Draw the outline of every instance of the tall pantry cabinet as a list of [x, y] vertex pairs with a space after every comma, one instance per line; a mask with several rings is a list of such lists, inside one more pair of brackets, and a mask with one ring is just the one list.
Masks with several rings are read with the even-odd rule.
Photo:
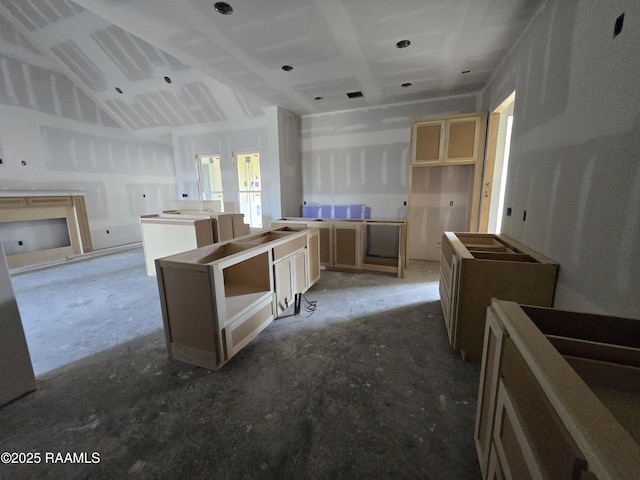
[[473, 231], [477, 230], [487, 119], [486, 113], [467, 114], [427, 119], [415, 121], [412, 127], [412, 142], [408, 213], [408, 254], [411, 259], [438, 261], [440, 257], [440, 242], [443, 231]]

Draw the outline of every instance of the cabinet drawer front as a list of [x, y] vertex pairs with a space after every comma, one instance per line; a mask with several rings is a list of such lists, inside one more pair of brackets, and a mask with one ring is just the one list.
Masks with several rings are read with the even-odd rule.
[[[579, 479], [582, 471], [586, 469], [586, 460], [571, 437], [560, 418], [515, 345], [510, 338], [504, 338], [503, 353], [501, 364], [501, 382], [504, 386], [503, 396], [507, 396], [509, 402], [501, 402], [507, 406], [512, 405], [509, 425], [516, 429], [517, 425], [521, 432], [519, 438], [531, 452], [527, 459], [529, 464], [535, 463], [541, 471], [541, 478], [552, 480], [559, 479]], [[502, 418], [506, 418], [500, 408], [500, 400], [496, 416], [496, 423]], [[502, 433], [496, 425], [493, 438], [498, 438], [500, 434], [509, 431], [502, 428]]]
[[225, 342], [225, 360], [229, 359], [239, 351], [258, 335], [273, 319], [272, 303], [269, 299], [259, 305], [241, 318], [234, 322], [222, 331]]
[[274, 262], [289, 255], [296, 251], [306, 247], [306, 236], [302, 236], [291, 240], [281, 245], [274, 247], [273, 252]]

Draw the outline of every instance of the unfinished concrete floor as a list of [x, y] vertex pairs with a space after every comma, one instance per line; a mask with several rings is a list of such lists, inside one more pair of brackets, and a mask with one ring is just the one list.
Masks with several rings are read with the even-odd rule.
[[[67, 333], [51, 332], [51, 342], [63, 339], [65, 350], [94, 349], [83, 341], [104, 337], [109, 348], [38, 376], [38, 390], [0, 408], [0, 452], [40, 452], [43, 460], [38, 465], [0, 465], [0, 479], [71, 478], [350, 479], [481, 479], [473, 441], [479, 365], [465, 363], [449, 348], [437, 292], [438, 264], [413, 261], [404, 280], [383, 274], [359, 274], [322, 271], [321, 279], [305, 296], [318, 303], [315, 312], [277, 320], [219, 371], [213, 372], [167, 359], [155, 280], [146, 276], [141, 249], [15, 276], [14, 285], [21, 311], [38, 306], [37, 295], [25, 302], [24, 292], [33, 284], [47, 292], [47, 307], [40, 312], [42, 322], [63, 326], [70, 310], [83, 310]], [[46, 463], [46, 452], [86, 454], [87, 463]], [[138, 337], [126, 339], [139, 322], [142, 326]], [[133, 288], [139, 283], [150, 283], [153, 288]], [[86, 290], [68, 286], [79, 280]], [[54, 282], [58, 284], [57, 293], [47, 291]], [[104, 263], [121, 268], [99, 267]]]

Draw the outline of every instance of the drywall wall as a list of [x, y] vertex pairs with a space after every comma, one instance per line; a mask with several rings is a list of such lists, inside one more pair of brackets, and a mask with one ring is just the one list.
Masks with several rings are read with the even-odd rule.
[[300, 158], [300, 117], [279, 107], [270, 107], [265, 110], [269, 135], [270, 157], [279, 159], [277, 172], [274, 168], [263, 173], [265, 185], [279, 185], [279, 188], [270, 188], [271, 217], [275, 219], [287, 216], [299, 216], [302, 203], [302, 168]]
[[0, 244], [0, 367], [0, 406], [26, 393], [36, 389], [35, 377], [18, 307], [11, 282], [4, 251]]
[[[640, 4], [634, 0], [618, 0], [611, 2], [584, 2], [552, 0], [546, 3], [483, 93], [482, 102], [484, 109], [492, 111], [512, 90], [517, 90], [505, 205], [512, 208], [512, 217], [504, 217], [502, 231], [557, 261], [560, 265], [555, 302], [557, 308], [591, 311], [640, 318], [640, 257], [637, 253], [637, 241], [640, 236], [640, 91], [638, 87], [640, 63], [637, 47], [640, 43]], [[615, 22], [624, 13], [623, 30], [614, 38]]]
[[137, 138], [123, 129], [92, 99], [75, 86], [71, 80], [62, 73], [31, 64], [25, 61], [0, 55], [0, 76], [5, 80], [0, 85], [0, 190], [75, 190], [84, 191], [93, 248], [98, 249], [140, 241], [139, 215], [157, 212], [160, 207], [175, 199], [175, 171], [171, 145]]
[[376, 218], [398, 219], [406, 216], [405, 203], [408, 199], [408, 181], [411, 145], [411, 125], [414, 120], [435, 116], [474, 112], [478, 110], [478, 95], [472, 94], [419, 102], [304, 116], [301, 120], [301, 138], [303, 178], [303, 200], [308, 204], [340, 205], [363, 204], [371, 207], [371, 217]]
[[0, 105], [0, 142], [3, 162], [0, 166], [0, 190], [77, 190], [84, 191], [93, 248], [98, 249], [140, 241], [139, 215], [155, 212], [175, 198], [175, 178], [171, 145], [143, 141], [117, 129], [71, 124], [60, 119], [42, 117], [31, 111], [9, 112]]

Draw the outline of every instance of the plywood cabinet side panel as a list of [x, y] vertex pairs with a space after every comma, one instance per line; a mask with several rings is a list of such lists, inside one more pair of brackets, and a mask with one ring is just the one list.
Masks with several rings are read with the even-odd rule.
[[0, 406], [36, 389], [36, 384], [30, 355], [24, 332], [19, 309], [15, 296], [2, 244], [0, 242], [0, 366]]
[[215, 306], [212, 302], [211, 289], [208, 272], [199, 272], [183, 269], [161, 268], [163, 289], [168, 321], [169, 337], [171, 344], [177, 344], [200, 350], [214, 352], [216, 347], [214, 339], [217, 321]]
[[202, 219], [194, 222], [195, 235], [196, 241], [196, 247], [200, 247], [214, 243], [214, 236], [213, 232], [212, 223], [210, 219]]
[[459, 307], [457, 345], [459, 349], [465, 351], [469, 361], [480, 361], [482, 350], [482, 341], [487, 308], [491, 303], [491, 298], [496, 298], [515, 301], [526, 304], [548, 306], [552, 305], [556, 271], [555, 266], [530, 263], [496, 262], [480, 261], [472, 259], [462, 259], [459, 290], [460, 294]]

